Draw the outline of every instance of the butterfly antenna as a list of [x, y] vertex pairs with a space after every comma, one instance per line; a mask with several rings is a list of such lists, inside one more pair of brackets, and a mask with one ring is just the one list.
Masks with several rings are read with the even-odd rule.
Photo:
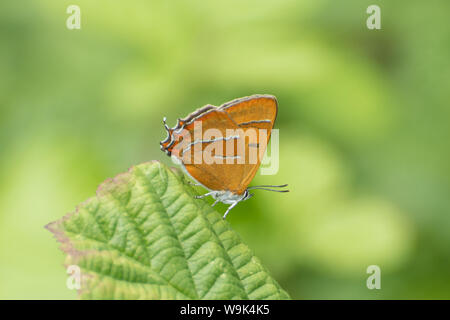
[[248, 190], [256, 189], [259, 190], [263, 190], [277, 192], [289, 192], [289, 190], [276, 190], [271, 188], [282, 188], [288, 186], [288, 184], [283, 184], [285, 185], [267, 185], [253, 186], [248, 188]]
[[163, 123], [166, 130], [169, 131], [170, 128], [168, 126], [166, 122], [166, 117], [163, 118]]
[[262, 188], [260, 187], [267, 188], [281, 188], [289, 186], [287, 185], [289, 184], [285, 184], [281, 185], [262, 185], [254, 186], [247, 188], [249, 189]]
[[264, 190], [269, 191], [276, 192], [285, 193], [290, 191], [288, 190], [277, 190], [265, 188], [253, 188], [256, 190]]

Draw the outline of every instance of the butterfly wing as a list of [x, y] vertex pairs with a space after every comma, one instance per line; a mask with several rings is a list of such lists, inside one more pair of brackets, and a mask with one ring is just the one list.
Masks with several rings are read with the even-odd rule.
[[261, 129], [271, 130], [276, 119], [278, 107], [276, 98], [271, 95], [253, 95], [251, 96], [237, 99], [224, 104], [218, 108], [228, 113], [237, 125], [242, 128], [247, 128], [251, 127]]
[[[197, 119], [197, 125], [201, 125], [202, 136], [196, 138], [194, 129], [191, 133], [193, 139], [182, 147], [179, 152], [172, 153], [182, 160], [182, 164], [187, 173], [195, 180], [210, 190], [228, 190], [236, 192], [239, 187], [244, 168], [242, 165], [236, 165], [234, 160], [243, 152], [238, 150], [237, 143], [233, 143], [241, 138], [238, 134], [232, 134], [239, 128], [226, 112], [218, 109], [202, 116]], [[191, 129], [189, 126], [185, 129]]]
[[[246, 150], [247, 160], [244, 165], [239, 191], [243, 193], [255, 176], [265, 152], [277, 114], [278, 106], [276, 98], [271, 95], [255, 95], [247, 97], [241, 98], [222, 105], [219, 109], [223, 110], [228, 113], [235, 123], [247, 133], [251, 130], [257, 131], [257, 141], [250, 141], [246, 142]], [[259, 161], [256, 164], [248, 158], [254, 150], [256, 147]], [[260, 136], [265, 132], [267, 136]], [[265, 129], [261, 131], [256, 129]]]

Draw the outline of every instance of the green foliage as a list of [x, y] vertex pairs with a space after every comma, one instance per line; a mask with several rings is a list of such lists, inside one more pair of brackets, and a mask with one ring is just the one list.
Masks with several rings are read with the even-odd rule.
[[[93, 195], [98, 183], [135, 164], [156, 158], [169, 164], [171, 160], [160, 151], [159, 142], [167, 136], [160, 122], [165, 115], [172, 127], [178, 118], [208, 103], [217, 105], [235, 98], [256, 93], [276, 94], [280, 109], [274, 128], [280, 129], [280, 171], [274, 176], [257, 175], [252, 184], [289, 184], [290, 194], [255, 193], [255, 197], [236, 206], [227, 220], [294, 299], [450, 299], [450, 168], [449, 127], [450, 31], [448, 24], [449, 0], [425, 1], [380, 1], [382, 30], [366, 29], [366, 10], [373, 0], [325, 1], [230, 0], [226, 1], [171, 1], [43, 0], [26, 2], [7, 0], [0, 3], [0, 299], [73, 299], [78, 293], [65, 287], [67, 275], [61, 268], [63, 253], [57, 250], [57, 243], [42, 226], [73, 210], [73, 205]], [[382, 268], [382, 290], [366, 289], [366, 267], [375, 263]], [[67, 6], [74, 4], [81, 7], [81, 30], [67, 30], [65, 23]], [[219, 202], [217, 210], [223, 213], [227, 207]]]
[[97, 190], [97, 195], [79, 206], [76, 211], [47, 226], [61, 243], [62, 250], [67, 254], [66, 265], [77, 265], [81, 268], [82, 278], [80, 296], [84, 299], [289, 299], [288, 295], [270, 275], [226, 221], [204, 201], [194, 199], [194, 190], [187, 183], [181, 172], [155, 161], [135, 166], [128, 171], [104, 182]]

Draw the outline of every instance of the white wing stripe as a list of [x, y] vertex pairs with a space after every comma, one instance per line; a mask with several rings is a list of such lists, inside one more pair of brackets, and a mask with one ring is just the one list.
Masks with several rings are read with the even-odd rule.
[[269, 119], [265, 119], [263, 120], [256, 120], [240, 123], [238, 124], [239, 126], [244, 125], [256, 123], [270, 123], [273, 121]]
[[181, 156], [183, 156], [185, 152], [190, 150], [193, 145], [200, 143], [210, 143], [223, 140], [225, 141], [233, 139], [239, 139], [239, 138], [238, 134], [237, 136], [223, 137], [207, 140], [197, 140], [191, 143], [182, 151]]

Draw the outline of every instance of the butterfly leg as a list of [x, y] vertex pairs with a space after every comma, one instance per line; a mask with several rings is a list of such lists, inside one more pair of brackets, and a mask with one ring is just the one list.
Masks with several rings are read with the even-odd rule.
[[190, 181], [188, 181], [188, 184], [194, 186], [201, 186], [201, 184], [192, 182]]
[[218, 198], [212, 205], [213, 208], [219, 201]]
[[211, 195], [215, 193], [213, 192], [208, 192], [208, 193], [202, 195], [198, 195], [194, 197], [197, 199], [201, 199]]
[[240, 201], [239, 199], [238, 201], [236, 201], [229, 206], [225, 213], [223, 217], [223, 219], [225, 219], [231, 209], [237, 205]]

